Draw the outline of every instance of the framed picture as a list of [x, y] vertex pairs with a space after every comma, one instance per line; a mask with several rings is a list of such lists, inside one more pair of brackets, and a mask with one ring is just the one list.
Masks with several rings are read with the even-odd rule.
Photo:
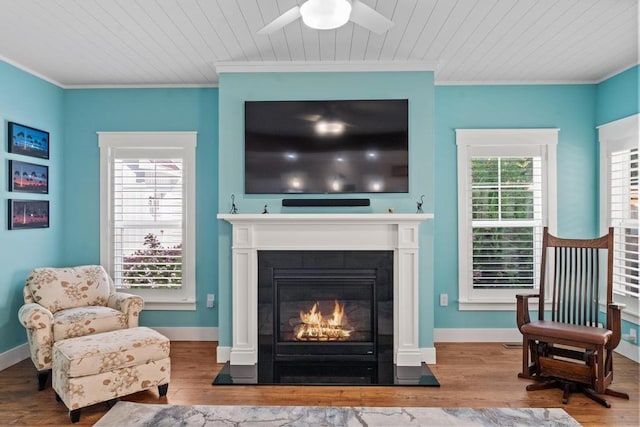
[[8, 199], [9, 222], [8, 226], [9, 230], [39, 228], [49, 228], [49, 201], [35, 200], [18, 200]]
[[49, 159], [49, 134], [48, 132], [11, 122], [8, 122], [8, 135], [9, 143], [8, 152], [18, 154], [45, 159]]
[[13, 160], [9, 160], [9, 191], [29, 192], [34, 193], [48, 194], [48, 166]]

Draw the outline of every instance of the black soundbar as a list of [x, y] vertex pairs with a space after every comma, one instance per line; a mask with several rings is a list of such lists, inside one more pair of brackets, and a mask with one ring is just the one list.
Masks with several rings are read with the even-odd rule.
[[341, 206], [339, 207], [350, 206], [348, 207], [357, 206], [370, 206], [370, 199], [366, 198], [360, 199], [282, 199], [282, 206], [289, 207], [316, 207], [320, 206], [324, 207]]

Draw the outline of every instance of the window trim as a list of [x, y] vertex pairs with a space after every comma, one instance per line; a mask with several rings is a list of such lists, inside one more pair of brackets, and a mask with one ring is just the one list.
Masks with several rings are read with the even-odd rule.
[[[598, 131], [600, 167], [600, 180], [599, 184], [600, 194], [600, 209], [599, 213], [601, 234], [606, 234], [611, 220], [609, 211], [610, 201], [610, 194], [609, 190], [610, 182], [610, 169], [609, 165], [612, 151], [618, 151], [633, 147], [634, 142], [636, 145], [640, 139], [640, 114], [636, 114], [595, 127]], [[614, 301], [626, 305], [622, 312], [622, 318], [633, 323], [638, 324], [640, 320], [640, 304], [639, 299], [623, 295], [614, 293]]]
[[110, 198], [113, 181], [111, 168], [115, 149], [146, 150], [176, 150], [184, 160], [184, 170], [183, 185], [185, 198], [183, 240], [183, 284], [180, 291], [155, 289], [131, 289], [126, 292], [143, 296], [146, 310], [196, 310], [195, 237], [196, 174], [195, 169], [196, 164], [195, 151], [197, 143], [197, 132], [189, 131], [187, 132], [97, 132], [100, 152], [100, 262], [110, 274], [113, 275], [113, 260], [111, 256], [113, 242], [110, 227], [112, 220], [112, 202]]
[[[559, 128], [542, 128], [538, 129], [456, 129], [458, 196], [458, 288], [459, 292], [458, 305], [460, 310], [516, 311], [515, 294], [527, 292], [523, 290], [494, 290], [490, 289], [474, 290], [469, 280], [472, 263], [466, 254], [470, 252], [468, 235], [470, 231], [468, 221], [470, 214], [467, 201], [470, 192], [467, 179], [468, 164], [472, 148], [477, 151], [486, 151], [488, 155], [496, 149], [500, 150], [500, 155], [531, 155], [532, 150], [537, 150], [542, 156], [542, 185], [543, 191], [542, 210], [542, 226], [549, 226], [550, 232], [555, 233], [557, 228], [557, 157], [556, 152]], [[538, 303], [531, 301], [532, 307]]]

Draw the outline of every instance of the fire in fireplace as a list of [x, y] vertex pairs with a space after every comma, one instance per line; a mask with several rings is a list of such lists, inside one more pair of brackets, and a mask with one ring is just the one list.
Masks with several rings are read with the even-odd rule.
[[376, 280], [376, 271], [372, 269], [330, 268], [273, 268], [273, 276], [275, 330], [275, 360], [328, 359], [359, 358], [363, 360], [376, 360], [376, 337], [375, 333], [377, 320], [374, 316]]
[[299, 321], [294, 327], [295, 340], [300, 341], [340, 341], [349, 340], [352, 331], [348, 327], [348, 319], [345, 313], [345, 306], [335, 299], [333, 310], [331, 316], [324, 316], [320, 308], [320, 302], [314, 303], [312, 308], [308, 311], [300, 311]]

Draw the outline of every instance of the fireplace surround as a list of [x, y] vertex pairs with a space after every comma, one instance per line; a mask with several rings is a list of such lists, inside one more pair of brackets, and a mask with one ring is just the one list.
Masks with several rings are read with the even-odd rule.
[[393, 255], [393, 340], [391, 353], [394, 365], [398, 367], [412, 367], [422, 365], [422, 355], [418, 344], [419, 256], [419, 223], [434, 217], [431, 214], [220, 214], [217, 217], [232, 224], [232, 347], [218, 347], [218, 363], [230, 362], [231, 366], [255, 366], [258, 362], [258, 252], [266, 251], [391, 251]]

